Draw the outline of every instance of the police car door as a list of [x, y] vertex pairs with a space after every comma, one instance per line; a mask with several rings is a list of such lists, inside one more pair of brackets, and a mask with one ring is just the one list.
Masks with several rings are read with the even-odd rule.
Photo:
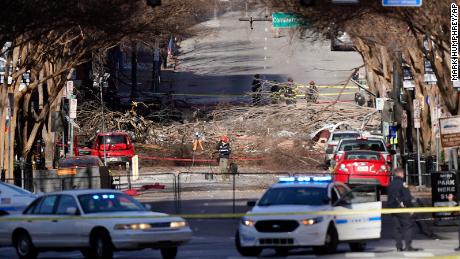
[[380, 210], [382, 206], [380, 201], [378, 201], [378, 194], [375, 189], [375, 188], [367, 186], [361, 186], [351, 190], [346, 186], [337, 182], [331, 191], [336, 191], [339, 195], [339, 199], [333, 206], [333, 210], [339, 212], [350, 212], [350, 214], [336, 215], [335, 218], [335, 222], [339, 236], [339, 241], [376, 239], [380, 238], [381, 230], [381, 212], [374, 212], [370, 213], [365, 211]]

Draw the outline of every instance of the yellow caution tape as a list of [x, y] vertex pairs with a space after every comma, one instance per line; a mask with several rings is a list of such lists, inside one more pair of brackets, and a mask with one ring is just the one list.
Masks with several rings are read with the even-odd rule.
[[133, 218], [144, 219], [167, 218], [174, 217], [181, 217], [187, 219], [223, 219], [240, 218], [244, 216], [278, 216], [301, 215], [345, 215], [378, 214], [389, 214], [412, 213], [424, 213], [447, 212], [453, 212], [460, 211], [460, 207], [430, 207], [408, 208], [388, 208], [369, 210], [351, 210], [329, 211], [315, 211], [272, 213], [228, 213], [206, 214], [186, 214], [170, 215], [148, 216], [109, 216], [111, 217], [103, 216], [62, 216], [38, 218], [34, 217], [20, 217], [8, 216], [0, 217], [0, 222], [25, 221], [25, 220], [40, 221], [45, 221], [57, 219], [60, 220], [72, 220], [79, 219], [88, 220], [111, 219], [129, 219]]
[[435, 256], [429, 258], [440, 259], [460, 259], [460, 255], [457, 253], [456, 255], [452, 255], [440, 256]]
[[[240, 93], [236, 94], [218, 93], [174, 93], [170, 94], [166, 93], [155, 93], [158, 95], [185, 96], [204, 97], [239, 97], [243, 96], [260, 95], [271, 95], [274, 93], [270, 92], [251, 92], [249, 93]], [[318, 88], [338, 88], [343, 89], [341, 88], [352, 89], [357, 89], [357, 87], [349, 86], [343, 87], [345, 86], [318, 86]], [[340, 94], [337, 92], [333, 92], [335, 93], [319, 93], [320, 96], [334, 96]], [[342, 95], [355, 94], [355, 92], [343, 92]], [[300, 97], [301, 96], [305, 96], [305, 94], [297, 94], [296, 96]]]

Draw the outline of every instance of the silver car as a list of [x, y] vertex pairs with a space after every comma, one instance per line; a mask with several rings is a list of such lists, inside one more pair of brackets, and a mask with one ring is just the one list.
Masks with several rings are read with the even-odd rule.
[[333, 159], [335, 149], [341, 139], [348, 138], [352, 138], [350, 139], [361, 137], [361, 133], [358, 131], [353, 131], [347, 130], [349, 131], [333, 131], [330, 136], [327, 142], [327, 147], [325, 153], [326, 153], [325, 158], [325, 163], [328, 168], [331, 164], [331, 160]]
[[359, 137], [361, 138], [349, 139], [341, 139], [335, 150], [333, 158], [331, 161], [331, 165], [334, 166], [336, 163], [346, 151], [361, 150], [367, 150], [380, 152], [388, 163], [391, 163], [391, 158], [393, 151], [389, 151], [384, 140], [380, 138], [373, 138]]

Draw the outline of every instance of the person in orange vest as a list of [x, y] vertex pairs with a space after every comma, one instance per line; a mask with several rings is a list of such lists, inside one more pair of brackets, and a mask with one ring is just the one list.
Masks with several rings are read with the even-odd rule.
[[195, 135], [195, 140], [193, 142], [193, 151], [196, 151], [199, 146], [202, 151], [204, 150], [203, 147], [202, 143], [203, 135], [202, 133], [196, 132]]
[[224, 135], [220, 137], [220, 141], [217, 144], [216, 148], [219, 155], [218, 157], [219, 167], [219, 171], [222, 173], [227, 173], [228, 171], [228, 160], [230, 156], [231, 152], [231, 148], [228, 137]]

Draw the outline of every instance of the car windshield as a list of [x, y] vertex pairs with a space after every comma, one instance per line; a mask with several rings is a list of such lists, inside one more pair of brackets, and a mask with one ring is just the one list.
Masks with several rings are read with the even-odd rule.
[[333, 133], [332, 140], [334, 141], [338, 141], [345, 138], [356, 138], [360, 137], [360, 134], [358, 133]]
[[95, 193], [91, 194], [87, 194], [78, 196], [79, 201], [84, 212], [88, 214], [91, 213], [118, 212], [139, 211], [146, 211], [143, 205], [134, 199], [127, 195], [120, 193]]
[[[105, 137], [105, 143], [108, 144], [127, 144], [126, 136], [122, 135], [108, 135], [106, 136]], [[98, 139], [98, 143], [103, 144], [104, 140], [103, 139], [104, 136], [99, 136]]]
[[83, 167], [101, 166], [103, 165], [101, 161], [98, 157], [94, 156], [81, 156], [77, 157], [74, 157], [61, 159], [59, 162], [59, 168], [64, 168]]
[[367, 150], [381, 152], [386, 152], [385, 146], [381, 140], [343, 140], [338, 150], [339, 151], [344, 151], [363, 150]]
[[345, 160], [380, 160], [381, 158], [379, 153], [375, 152], [356, 152], [350, 151], [352, 152], [347, 152], [345, 155]]
[[288, 187], [284, 188], [273, 188], [267, 191], [263, 196], [257, 206], [285, 205], [305, 205], [318, 206], [327, 204], [327, 188], [311, 187]]

